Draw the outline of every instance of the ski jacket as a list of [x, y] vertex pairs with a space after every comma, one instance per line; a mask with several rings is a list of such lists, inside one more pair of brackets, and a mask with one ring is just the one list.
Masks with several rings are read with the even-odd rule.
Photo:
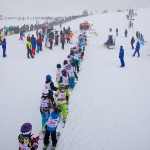
[[61, 39], [61, 43], [65, 43], [65, 39], [62, 35]]
[[27, 47], [27, 50], [31, 50], [31, 44], [28, 40], [26, 43]]
[[66, 91], [65, 87], [62, 92], [60, 89], [55, 93], [55, 95], [57, 98], [57, 103], [58, 105], [65, 104], [66, 104], [67, 100], [66, 102], [66, 93], [65, 89]]
[[53, 44], [53, 38], [51, 36], [49, 40], [50, 44]]
[[125, 49], [121, 48], [120, 47], [119, 58], [124, 58], [124, 50]]
[[52, 95], [53, 95], [53, 91], [57, 91], [58, 88], [54, 86], [53, 82], [49, 80], [45, 81], [45, 87], [44, 85], [45, 89], [48, 89], [49, 90], [49, 94]]
[[136, 49], [135, 47], [136, 51], [138, 51], [140, 50], [140, 45], [139, 40], [136, 45]]
[[50, 113], [48, 119], [46, 127], [47, 130], [53, 132], [51, 131], [55, 131], [59, 122], [60, 118], [60, 115], [55, 113]]
[[31, 42], [32, 47], [36, 47], [36, 43], [37, 44], [35, 37]]
[[43, 41], [42, 37], [41, 36], [38, 40], [41, 45]]
[[71, 31], [69, 34], [69, 38], [73, 38], [73, 34], [74, 35]]
[[41, 97], [40, 104], [40, 112], [43, 114], [48, 114], [50, 110], [50, 109], [52, 106], [52, 105], [49, 99], [47, 98]]
[[126, 29], [125, 32], [126, 36], [128, 32]]
[[132, 36], [131, 43], [132, 44], [134, 44], [135, 41], [133, 37]]
[[6, 50], [6, 41], [4, 39], [2, 42], [2, 49], [5, 50]]
[[45, 39], [45, 43], [48, 42], [49, 42], [49, 38], [46, 34]]

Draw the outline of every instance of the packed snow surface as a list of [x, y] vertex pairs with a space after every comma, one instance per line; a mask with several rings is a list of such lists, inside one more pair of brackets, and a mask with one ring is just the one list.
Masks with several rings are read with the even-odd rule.
[[[134, 22], [133, 20], [134, 28], [132, 29], [128, 29], [128, 37], [124, 38], [124, 30], [128, 28], [129, 21], [126, 18], [127, 12], [109, 13], [107, 14], [91, 16], [74, 20], [62, 25], [66, 27], [70, 26], [73, 31], [78, 30], [79, 24], [84, 21], [87, 20], [93, 23], [93, 28], [99, 33], [99, 37], [88, 38], [89, 45], [86, 48], [84, 60], [81, 66], [82, 70], [79, 74], [79, 80], [75, 88], [71, 94], [69, 105], [69, 112], [65, 129], [59, 123], [57, 130], [61, 132], [61, 136], [56, 150], [150, 150], [150, 90], [150, 57], [147, 55], [150, 54], [150, 41], [149, 37], [150, 29], [150, 16], [149, 18], [150, 9], [142, 9], [137, 11], [137, 15]], [[43, 51], [36, 55], [35, 59], [27, 59], [26, 52], [26, 45], [19, 41], [19, 35], [13, 35], [5, 38], [7, 39], [7, 58], [0, 58], [0, 93], [1, 97], [0, 120], [1, 122], [0, 127], [1, 139], [0, 150], [13, 150], [18, 149], [18, 144], [17, 137], [20, 132], [20, 128], [23, 123], [28, 122], [32, 123], [34, 136], [38, 135], [41, 128], [41, 117], [39, 109], [41, 93], [44, 87], [45, 75], [50, 74], [56, 86], [55, 77], [56, 63], [62, 63], [69, 53], [70, 48], [75, 45], [65, 44], [65, 50], [62, 50], [60, 45], [50, 50], [45, 48], [43, 42]], [[140, 50], [141, 57], [132, 57], [134, 50], [131, 49], [130, 41], [132, 36], [135, 36], [136, 31], [140, 31], [147, 42]], [[115, 49], [111, 50], [102, 45], [106, 41], [109, 34], [109, 28], [113, 28], [113, 35], [115, 35], [115, 29], [119, 28], [119, 35], [116, 39], [116, 45]], [[120, 69], [119, 53], [120, 44], [124, 47], [125, 55], [125, 67]], [[8, 25], [13, 25], [20, 22], [22, 22], [17, 20]], [[38, 149], [41, 150], [43, 145], [41, 140]], [[77, 40], [76, 36], [74, 38], [74, 44]], [[22, 24], [29, 22], [26, 19]], [[29, 33], [35, 35], [35, 31]], [[59, 25], [54, 28], [59, 29]]]

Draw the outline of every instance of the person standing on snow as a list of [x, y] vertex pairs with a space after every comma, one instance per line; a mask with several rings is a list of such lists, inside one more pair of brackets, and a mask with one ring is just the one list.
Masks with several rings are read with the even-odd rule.
[[134, 46], [133, 45], [135, 41], [134, 37], [132, 37], [131, 42], [132, 49], [134, 49]]
[[124, 35], [125, 33], [125, 37], [127, 37], [128, 32], [126, 28]]
[[53, 38], [51, 36], [49, 40], [50, 44], [50, 48], [48, 49], [52, 50], [53, 42]]
[[137, 30], [136, 34], [137, 40], [139, 38], [139, 34]]
[[6, 54], [6, 39], [4, 38], [2, 42], [3, 55], [3, 57], [4, 57], [8, 56]]
[[[34, 58], [31, 51], [31, 45], [30, 40], [27, 40], [26, 44], [27, 46], [27, 57], [30, 58], [31, 55], [32, 58]], [[29, 53], [30, 55], [29, 57]]]
[[119, 58], [121, 63], [121, 66], [119, 67], [125, 67], [124, 58], [124, 51], [123, 46], [120, 46]]
[[138, 57], [140, 57], [139, 51], [140, 49], [140, 45], [139, 40], [136, 45], [135, 51], [133, 55], [133, 58], [137, 52], [138, 53]]
[[32, 48], [32, 55], [35, 55], [36, 47], [36, 43], [37, 45], [36, 40], [36, 38], [32, 38], [31, 42]]
[[62, 34], [61, 41], [62, 45], [62, 49], [64, 49], [65, 39], [65, 38]]
[[118, 36], [118, 28], [116, 28], [116, 36]]

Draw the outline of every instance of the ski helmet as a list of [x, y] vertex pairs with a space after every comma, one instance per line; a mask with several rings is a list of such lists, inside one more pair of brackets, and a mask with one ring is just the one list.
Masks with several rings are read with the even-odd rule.
[[66, 60], [65, 59], [63, 64], [65, 65], [68, 64], [68, 61]]
[[45, 98], [46, 97], [49, 95], [49, 90], [48, 89], [44, 89], [42, 92], [42, 94]]
[[70, 58], [70, 55], [68, 55], [67, 58]]
[[62, 70], [62, 75], [65, 76], [66, 76], [66, 70]]
[[57, 64], [57, 68], [61, 68], [61, 64]]
[[50, 75], [46, 75], [46, 80], [51, 80], [51, 76]]
[[62, 110], [61, 107], [57, 106], [56, 105], [53, 109], [53, 113], [59, 114]]
[[32, 129], [32, 125], [29, 123], [24, 123], [21, 127], [21, 129], [20, 130], [23, 135], [31, 134]]

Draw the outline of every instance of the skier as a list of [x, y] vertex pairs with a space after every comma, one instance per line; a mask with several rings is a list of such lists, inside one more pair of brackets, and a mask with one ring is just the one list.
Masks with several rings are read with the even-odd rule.
[[36, 38], [33, 37], [32, 41], [31, 39], [32, 51], [32, 55], [35, 55], [36, 47]]
[[53, 106], [55, 106], [55, 104], [53, 96], [53, 91], [57, 91], [58, 88], [54, 86], [54, 84], [51, 80], [51, 76], [50, 75], [46, 75], [45, 87], [44, 85], [45, 89], [48, 89], [49, 91], [49, 98], [51, 101]]
[[124, 51], [123, 46], [120, 46], [119, 58], [121, 63], [121, 66], [119, 67], [125, 67], [124, 58]]
[[4, 57], [8, 56], [6, 54], [6, 39], [4, 38], [2, 42], [3, 55], [3, 57]]
[[49, 141], [49, 137], [51, 134], [52, 146], [52, 150], [55, 150], [58, 140], [57, 142], [57, 136], [61, 136], [60, 135], [59, 131], [57, 134], [56, 129], [60, 119], [60, 114], [59, 116], [60, 111], [56, 106], [50, 114], [49, 112], [49, 115], [46, 127], [45, 128], [45, 134], [44, 139], [43, 141], [44, 145], [43, 149], [46, 150], [47, 146], [48, 148]]
[[42, 36], [39, 36], [38, 43], [39, 41], [40, 51], [42, 51], [42, 43], [43, 41]]
[[131, 42], [132, 49], [134, 49], [134, 46], [133, 45], [135, 41], [134, 37], [132, 37]]
[[38, 40], [36, 40], [37, 46], [36, 54], [37, 53], [39, 53], [40, 49], [40, 45]]
[[44, 89], [42, 93], [42, 96], [40, 102], [40, 110], [42, 118], [42, 129], [44, 127], [45, 123], [48, 118], [48, 113], [50, 112], [50, 108], [52, 108], [52, 104], [50, 100], [48, 99], [49, 95], [49, 93], [48, 89]]
[[57, 47], [59, 38], [58, 32], [58, 30], [55, 35], [55, 44]]
[[65, 39], [65, 37], [63, 36], [61, 37], [62, 49], [64, 49]]
[[32, 131], [32, 125], [29, 123], [24, 123], [21, 127], [20, 132], [21, 130], [21, 134], [19, 134], [18, 138], [19, 146], [19, 150], [34, 150], [38, 149], [38, 146], [39, 136], [35, 137], [37, 138], [32, 137], [33, 134], [31, 133]]
[[54, 38], [50, 37], [49, 42], [50, 42], [50, 46], [49, 49], [52, 50], [53, 43], [53, 39]]
[[74, 35], [71, 30], [69, 34], [70, 43], [73, 44], [73, 35]]
[[75, 77], [78, 82], [78, 77], [75, 70], [75, 66], [74, 68], [71, 64], [68, 64], [67, 68], [69, 76], [69, 87], [72, 91], [74, 89], [75, 85]]
[[125, 34], [124, 32], [125, 36], [126, 38], [128, 33], [127, 29], [125, 29], [125, 30]]
[[62, 85], [60, 85], [60, 87], [55, 94], [55, 97], [57, 105], [61, 107], [63, 118], [63, 122], [66, 122], [67, 114], [67, 109], [66, 102], [67, 104], [66, 95], [66, 90], [64, 86]]
[[45, 40], [45, 47], [48, 48], [49, 46], [48, 47], [49, 43], [49, 38], [47, 34], [46, 33]]
[[60, 85], [60, 77], [62, 76], [61, 69], [61, 64], [57, 64], [56, 68], [57, 66], [56, 77], [56, 81], [59, 89]]
[[31, 44], [29, 38], [26, 43], [27, 47], [27, 57], [30, 58], [29, 55], [29, 53], [32, 58], [33, 59], [34, 58], [31, 51]]
[[137, 52], [138, 53], [138, 57], [140, 57], [139, 51], [140, 49], [140, 45], [139, 40], [136, 45], [135, 51], [133, 55], [133, 58]]
[[116, 36], [118, 36], [118, 28], [116, 28]]

